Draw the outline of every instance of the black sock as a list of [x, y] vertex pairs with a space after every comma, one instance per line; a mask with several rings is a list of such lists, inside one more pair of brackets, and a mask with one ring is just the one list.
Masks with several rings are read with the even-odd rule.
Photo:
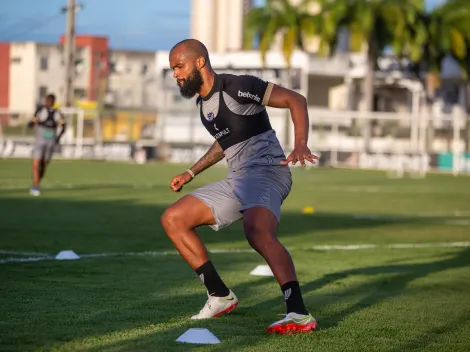
[[287, 310], [287, 314], [294, 312], [299, 314], [303, 314], [307, 315], [308, 313], [304, 304], [298, 281], [290, 281], [281, 286], [281, 289], [283, 293], [286, 304]]
[[224, 297], [229, 294], [229, 290], [220, 277], [215, 269], [215, 268], [210, 260], [195, 270], [196, 274], [198, 275], [205, 285], [209, 294], [218, 297]]

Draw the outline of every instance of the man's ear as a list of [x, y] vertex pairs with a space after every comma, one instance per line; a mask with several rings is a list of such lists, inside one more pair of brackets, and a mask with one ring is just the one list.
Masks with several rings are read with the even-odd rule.
[[198, 69], [202, 69], [206, 64], [206, 62], [205, 58], [201, 56], [197, 58], [196, 64], [198, 68]]

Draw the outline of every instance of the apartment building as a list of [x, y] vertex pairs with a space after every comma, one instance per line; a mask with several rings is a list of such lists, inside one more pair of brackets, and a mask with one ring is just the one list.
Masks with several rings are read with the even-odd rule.
[[[109, 104], [124, 107], [150, 107], [155, 106], [154, 65], [155, 52], [146, 52], [119, 50], [110, 50], [107, 37], [89, 36], [77, 36], [76, 41], [74, 96], [76, 102], [84, 102], [95, 101], [102, 98]], [[57, 44], [49, 44], [33, 42], [20, 42], [0, 43], [0, 107], [19, 112], [32, 110], [49, 93], [55, 94], [59, 105], [64, 101], [64, 90], [65, 68], [63, 56], [63, 46], [64, 38], [62, 37]]]

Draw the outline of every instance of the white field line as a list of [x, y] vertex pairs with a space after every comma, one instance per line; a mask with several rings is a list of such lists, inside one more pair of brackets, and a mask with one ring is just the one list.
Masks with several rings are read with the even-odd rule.
[[0, 259], [0, 264], [14, 263], [33, 262], [48, 260], [53, 260], [56, 258], [53, 256], [42, 256], [38, 257], [20, 257], [22, 258], [16, 257], [12, 257], [8, 258]]
[[[414, 218], [413, 215], [405, 216], [392, 215], [382, 214], [350, 214], [353, 218], [358, 220], [362, 219], [373, 220], [384, 220], [395, 221], [418, 220], [428, 220], [434, 223], [438, 223], [450, 225], [465, 226], [470, 225], [470, 219], [458, 219], [457, 217], [465, 215], [453, 215], [457, 219], [435, 219], [435, 217], [418, 215]], [[449, 214], [446, 215], [449, 216]]]
[[470, 225], [470, 220], [460, 219], [455, 219], [457, 220], [451, 219], [445, 219], [447, 220], [443, 220], [443, 223], [450, 225], [465, 226], [466, 226]]
[[308, 249], [315, 250], [322, 250], [326, 251], [337, 250], [356, 250], [377, 248], [400, 249], [426, 248], [434, 248], [457, 247], [470, 247], [470, 242], [446, 242], [442, 243], [414, 243], [392, 244], [379, 245], [375, 244], [361, 244], [339, 245], [332, 245], [314, 246]]
[[414, 215], [421, 216], [425, 216], [423, 217], [430, 216], [452, 216], [456, 217], [463, 216], [470, 216], [470, 210], [455, 210], [451, 211], [445, 211], [425, 212], [419, 212]]
[[[370, 249], [376, 248], [395, 249], [433, 248], [445, 248], [454, 247], [461, 248], [470, 247], [470, 242], [443, 242], [439, 243], [413, 243], [391, 244], [359, 244], [337, 245], [321, 245], [309, 247], [304, 247], [288, 248], [289, 251], [295, 250], [340, 251], [346, 251]], [[124, 252], [84, 254], [77, 254], [82, 258], [94, 258], [118, 256], [158, 256], [179, 255], [178, 251], [146, 251], [142, 252]], [[55, 256], [50, 254], [46, 255], [42, 253], [37, 253], [35, 257], [31, 256], [22, 258], [14, 257], [0, 259], [0, 264], [43, 261], [46, 260], [55, 260]], [[252, 249], [212, 249], [208, 252], [215, 254], [255, 253], [257, 253]], [[20, 255], [30, 255], [32, 252], [14, 252]]]
[[16, 255], [27, 256], [50, 256], [50, 254], [49, 253], [31, 252], [18, 251], [4, 250], [0, 250], [0, 254]]

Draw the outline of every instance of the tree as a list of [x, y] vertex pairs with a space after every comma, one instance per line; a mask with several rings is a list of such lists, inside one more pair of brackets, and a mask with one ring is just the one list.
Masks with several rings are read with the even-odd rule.
[[[364, 110], [373, 111], [374, 91], [374, 74], [377, 67], [377, 60], [388, 46], [392, 45], [396, 53], [400, 54], [404, 49], [400, 42], [403, 37], [409, 35], [410, 30], [418, 20], [418, 15], [424, 8], [424, 1], [418, 0], [321, 0], [322, 11], [315, 18], [313, 25], [313, 32], [318, 33], [320, 41], [319, 53], [323, 55], [333, 55], [341, 29], [346, 28], [349, 33], [349, 49], [353, 52], [366, 52], [367, 63], [363, 85], [364, 103]], [[371, 134], [370, 121], [365, 121], [363, 125], [363, 134], [366, 151], [370, 151], [370, 140]]]
[[[287, 69], [287, 81], [285, 84], [286, 88], [290, 88], [291, 78], [291, 62], [293, 53], [297, 49], [304, 50], [304, 41], [306, 35], [313, 35], [315, 30], [313, 18], [308, 12], [306, 7], [310, 1], [303, 1], [300, 5], [294, 6], [287, 0], [268, 0], [264, 6], [251, 9], [244, 19], [244, 46], [245, 50], [252, 49], [255, 37], [259, 40], [259, 49], [263, 66], [264, 69], [266, 62], [266, 55], [278, 36], [282, 36], [282, 41], [281, 45], [283, 54]], [[289, 113], [286, 111], [285, 130], [285, 142], [290, 146], [290, 122]]]
[[[422, 12], [414, 26], [402, 38], [402, 43], [406, 48], [410, 58], [416, 65], [415, 73], [422, 82], [426, 93], [426, 108], [428, 117], [432, 115], [432, 106], [435, 100], [436, 90], [440, 84], [440, 78], [443, 61], [450, 56], [459, 64], [463, 76], [468, 82], [470, 73], [470, 3], [466, 0], [450, 0], [428, 12]], [[433, 124], [429, 124], [427, 130], [427, 151], [431, 152], [432, 148], [431, 144], [434, 136]], [[423, 78], [421, 72], [427, 72]]]
[[[470, 3], [465, 0], [452, 0], [447, 3], [447, 11], [455, 13], [456, 17], [454, 23], [455, 27], [464, 35], [463, 39], [466, 50], [466, 55], [459, 57], [453, 54], [453, 56], [459, 65], [464, 78], [466, 80], [465, 99], [465, 113], [467, 113], [467, 109], [469, 105], [468, 99], [470, 92], [470, 19]], [[470, 121], [467, 114], [464, 138], [465, 144], [465, 151], [470, 151]]]

